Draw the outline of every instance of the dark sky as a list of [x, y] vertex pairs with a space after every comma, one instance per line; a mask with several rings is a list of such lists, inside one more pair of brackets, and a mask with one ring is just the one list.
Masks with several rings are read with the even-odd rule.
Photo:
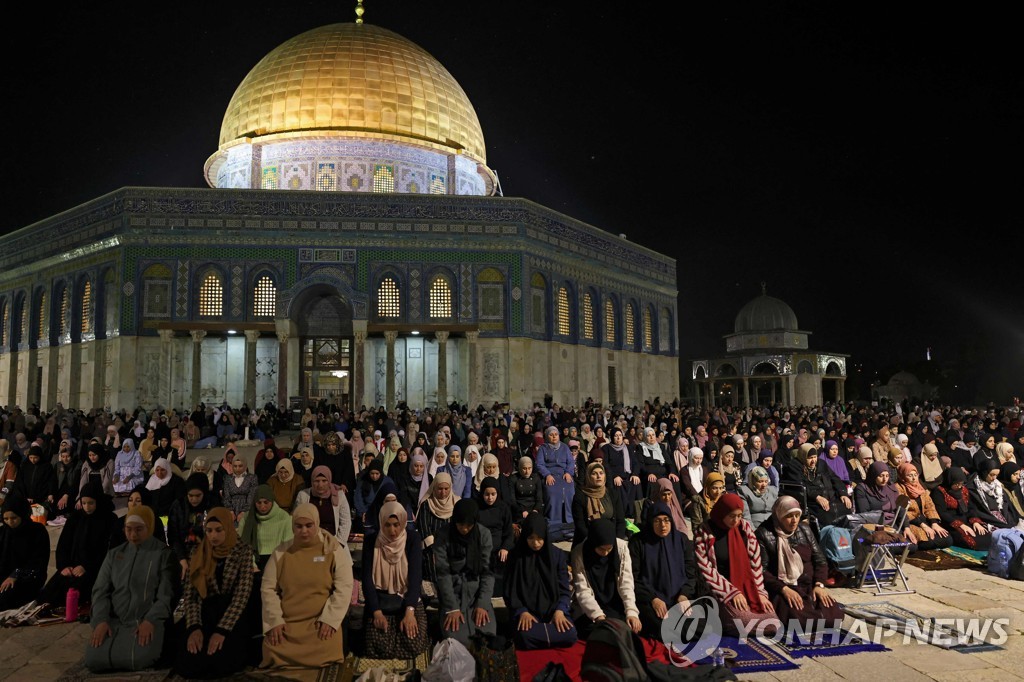
[[[421, 45], [449, 69], [473, 102], [485, 133], [489, 165], [499, 172], [505, 195], [525, 197], [678, 258], [682, 358], [718, 352], [740, 306], [759, 292], [759, 281], [794, 308], [815, 349], [850, 353], [866, 374], [918, 367], [928, 346], [961, 400], [1005, 401], [1024, 392], [1024, 310], [1020, 197], [1024, 107], [1016, 17], [1003, 8], [906, 3], [669, 3], [369, 2], [366, 19]], [[229, 2], [162, 5], [115, 2], [57, 8], [40, 2], [18, 7], [28, 15], [8, 35], [8, 139], [14, 148], [3, 168], [5, 233], [125, 185], [203, 187], [202, 164], [216, 148], [220, 122], [234, 89], [260, 58], [287, 39], [319, 25], [351, 20], [353, 2]]]

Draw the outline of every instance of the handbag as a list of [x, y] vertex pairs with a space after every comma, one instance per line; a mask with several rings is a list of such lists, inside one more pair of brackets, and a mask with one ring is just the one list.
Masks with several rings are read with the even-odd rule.
[[476, 672], [478, 682], [519, 682], [520, 678], [517, 656], [511, 642], [499, 637], [488, 640], [481, 638], [474, 638], [471, 643], [470, 650], [476, 661]]

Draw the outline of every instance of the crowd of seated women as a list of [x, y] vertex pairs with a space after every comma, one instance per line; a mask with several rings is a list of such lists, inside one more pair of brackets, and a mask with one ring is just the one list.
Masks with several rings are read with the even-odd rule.
[[[311, 412], [291, 447], [281, 448], [269, 437], [249, 461], [224, 433], [224, 449], [187, 452], [198, 441], [186, 421], [114, 420], [91, 438], [88, 430], [50, 429], [57, 449], [42, 435], [29, 441], [9, 414], [3, 427], [15, 426], [13, 438], [0, 440], [3, 463], [3, 526], [0, 530], [0, 611], [35, 600], [56, 611], [72, 586], [91, 609], [87, 664], [93, 671], [144, 668], [169, 659], [185, 677], [225, 676], [246, 666], [319, 666], [342, 660], [344, 624], [358, 571], [364, 597], [361, 650], [370, 658], [410, 658], [430, 647], [431, 633], [465, 642], [508, 636], [522, 649], [570, 646], [606, 618], [621, 619], [638, 635], [658, 637], [668, 610], [707, 594], [718, 601], [729, 622], [779, 629], [791, 621], [835, 621], [843, 612], [827, 590], [836, 578], [821, 544], [821, 528], [877, 520], [887, 524], [906, 508], [905, 537], [917, 551], [951, 546], [985, 550], [995, 529], [1020, 527], [1024, 514], [1020, 461], [1024, 461], [1024, 436], [1011, 414], [972, 414], [953, 409], [891, 413], [837, 406], [797, 410], [702, 410], [656, 403], [614, 412], [595, 405], [568, 411], [554, 405], [515, 414], [496, 408], [442, 412]], [[40, 507], [48, 517], [66, 519], [56, 549], [56, 571], [47, 581], [48, 535], [31, 518]], [[233, 411], [223, 410], [216, 421], [244, 421]], [[125, 516], [114, 515], [114, 497], [124, 497]], [[437, 608], [437, 622], [429, 623], [427, 605]], [[499, 596], [508, 615], [494, 611]]]

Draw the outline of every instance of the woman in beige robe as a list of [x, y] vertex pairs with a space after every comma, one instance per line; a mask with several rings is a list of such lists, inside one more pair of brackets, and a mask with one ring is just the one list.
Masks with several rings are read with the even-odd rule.
[[297, 506], [292, 514], [293, 540], [279, 546], [273, 553], [265, 568], [262, 583], [264, 641], [262, 667], [323, 667], [344, 659], [340, 627], [350, 605], [353, 589], [353, 566], [350, 554], [335, 538], [319, 527], [319, 513], [313, 505], [306, 503]]

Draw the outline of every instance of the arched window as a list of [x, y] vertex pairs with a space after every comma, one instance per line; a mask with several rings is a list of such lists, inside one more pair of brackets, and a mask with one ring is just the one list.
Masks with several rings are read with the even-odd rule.
[[560, 287], [558, 291], [557, 303], [558, 309], [557, 320], [558, 318], [558, 333], [562, 336], [570, 336], [570, 316], [568, 290], [564, 287]]
[[614, 344], [616, 340], [616, 324], [615, 307], [611, 298], [606, 298], [604, 306], [604, 338], [605, 342]]
[[214, 272], [208, 272], [203, 278], [200, 288], [199, 295], [199, 315], [202, 317], [217, 317], [223, 315], [223, 284], [220, 275]]
[[257, 280], [253, 294], [253, 315], [257, 317], [270, 317], [276, 315], [276, 289], [272, 277], [268, 275], [261, 275]]
[[47, 299], [45, 291], [40, 291], [38, 298], [36, 325], [36, 334], [35, 338], [37, 343], [41, 340], [47, 339], [48, 334], [46, 309]]
[[451, 287], [447, 278], [443, 276], [437, 276], [432, 281], [429, 288], [429, 316], [432, 318], [442, 318], [446, 319], [452, 317], [452, 294]]
[[80, 332], [83, 337], [93, 333], [93, 311], [92, 290], [91, 281], [87, 279], [83, 283], [82, 290], [81, 307], [80, 311], [81, 315], [81, 323]]
[[8, 304], [6, 299], [0, 301], [0, 346], [6, 347], [8, 344], [9, 336], [8, 332], [9, 312]]
[[653, 348], [653, 339], [652, 316], [649, 308], [644, 308], [643, 313], [643, 344], [644, 348], [649, 349]]
[[505, 277], [500, 271], [494, 268], [487, 268], [477, 273], [478, 307], [480, 320], [504, 321], [504, 289]]
[[143, 315], [147, 318], [171, 318], [171, 280], [172, 274], [170, 268], [162, 264], [152, 264], [143, 273], [144, 286], [143, 293]]
[[670, 327], [671, 313], [668, 307], [663, 307], [661, 311], [661, 319], [659, 329], [659, 350], [663, 352], [667, 352], [671, 350], [671, 338]]
[[378, 317], [385, 318], [396, 318], [400, 316], [400, 293], [397, 283], [392, 276], [387, 276], [382, 279], [378, 288], [377, 297], [377, 301]]
[[377, 193], [393, 193], [395, 190], [394, 171], [392, 167], [387, 165], [376, 165], [374, 169], [373, 184], [373, 191]]
[[531, 279], [531, 326], [534, 333], [544, 334], [546, 330], [545, 311], [546, 302], [545, 300], [546, 284], [546, 279], [539, 273], [534, 273]]
[[21, 303], [21, 316], [18, 343], [29, 343], [29, 304], [27, 297], [23, 297]]
[[583, 337], [587, 340], [594, 340], [594, 321], [593, 302], [590, 292], [585, 292], [583, 298]]
[[65, 284], [61, 289], [58, 316], [58, 324], [57, 335], [58, 339], [63, 337], [69, 330], [69, 295], [68, 288]]
[[634, 312], [632, 303], [627, 303], [625, 310], [625, 344], [630, 347], [635, 345]]

